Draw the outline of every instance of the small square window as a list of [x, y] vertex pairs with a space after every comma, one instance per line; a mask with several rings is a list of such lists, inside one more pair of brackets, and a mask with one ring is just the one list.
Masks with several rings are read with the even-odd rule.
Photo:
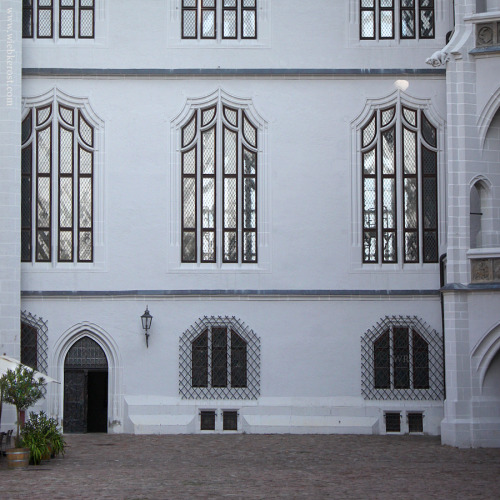
[[395, 432], [399, 433], [401, 430], [400, 416], [401, 416], [400, 412], [386, 412], [385, 415], [386, 432]]
[[216, 412], [213, 410], [208, 410], [204, 411], [200, 411], [200, 430], [215, 430], [215, 424]]
[[236, 431], [237, 429], [237, 422], [238, 412], [236, 411], [224, 411], [223, 414], [223, 430], [232, 431]]
[[419, 412], [420, 413], [408, 413], [408, 423], [409, 433], [423, 433], [423, 414]]

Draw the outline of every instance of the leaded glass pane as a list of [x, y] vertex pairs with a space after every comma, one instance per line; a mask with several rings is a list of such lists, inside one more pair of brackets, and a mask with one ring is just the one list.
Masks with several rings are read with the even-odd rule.
[[401, 0], [401, 3], [402, 7], [414, 7], [415, 1], [416, 0]]
[[73, 126], [74, 122], [74, 110], [71, 108], [67, 108], [63, 106], [59, 105], [59, 113], [62, 120], [68, 125]]
[[390, 388], [390, 350], [389, 331], [387, 331], [378, 338], [374, 343], [374, 387], [379, 389]]
[[405, 233], [404, 241], [405, 249], [405, 262], [418, 262], [418, 235], [416, 231], [414, 232], [409, 232]]
[[211, 8], [215, 7], [215, 4], [216, 0], [202, 0], [202, 7]]
[[183, 38], [196, 38], [196, 23], [197, 15], [196, 10], [184, 10], [183, 13]]
[[243, 6], [246, 7], [256, 7], [256, 0], [243, 0]]
[[380, 12], [380, 38], [394, 38], [393, 25], [393, 19], [394, 13], [390, 10], [384, 10]]
[[224, 234], [224, 262], [237, 262], [237, 236], [236, 232], [232, 231], [225, 231]]
[[209, 11], [202, 11], [202, 38], [215, 38], [215, 11], [211, 10]]
[[59, 231], [59, 255], [58, 260], [61, 262], [71, 262], [73, 258], [73, 235], [72, 231]]
[[186, 174], [190, 174], [194, 175], [196, 171], [196, 149], [194, 148], [184, 153], [183, 154], [183, 173]]
[[205, 231], [202, 237], [202, 262], [215, 262], [215, 233], [212, 231], [209, 232]]
[[79, 113], [79, 131], [81, 140], [87, 145], [91, 147], [93, 146], [93, 129], [86, 121], [83, 117], [81, 113]]
[[364, 191], [363, 196], [363, 201], [364, 205], [363, 210], [363, 226], [365, 229], [374, 228], [376, 227], [376, 180], [373, 178], [365, 178], [363, 182]]
[[238, 335], [232, 331], [231, 334], [231, 387], [247, 387], [247, 343]]
[[401, 38], [415, 38], [415, 12], [412, 10], [402, 10], [401, 15]]
[[73, 344], [68, 353], [65, 360], [65, 369], [74, 368], [91, 369], [89, 368], [100, 369], [107, 369], [108, 365], [106, 355], [102, 348], [92, 339], [85, 336]]
[[49, 126], [43, 130], [37, 131], [37, 171], [40, 173], [50, 173], [51, 167], [51, 127]]
[[37, 227], [42, 228], [50, 227], [50, 218], [51, 206], [50, 202], [51, 194], [51, 181], [50, 177], [38, 177], [37, 182]]
[[33, 8], [31, 7], [31, 3], [25, 4], [23, 9], [22, 18], [22, 38], [33, 38]]
[[383, 178], [383, 229], [391, 229], [396, 227], [396, 189], [395, 178]]
[[361, 38], [374, 38], [375, 34], [375, 11], [361, 11]]
[[79, 174], [91, 174], [93, 166], [93, 153], [88, 151], [81, 147], [79, 147]]
[[242, 16], [243, 20], [242, 29], [242, 38], [255, 38], [256, 34], [256, 12], [252, 10], [243, 10]]
[[243, 262], [257, 262], [257, 236], [255, 232], [245, 232], [243, 236]]
[[434, 10], [420, 10], [420, 38], [434, 38]]
[[32, 170], [32, 144], [29, 144], [29, 145], [22, 149], [22, 174], [31, 174]]
[[438, 241], [437, 230], [431, 230], [427, 231], [424, 231], [424, 262], [430, 263], [434, 263], [438, 261]]
[[183, 178], [183, 228], [189, 228], [194, 229], [196, 226], [196, 184], [194, 178]]
[[428, 343], [414, 330], [413, 335], [413, 387], [416, 389], [429, 389], [429, 360]]
[[215, 106], [208, 109], [202, 111], [202, 126], [206, 126], [207, 125], [214, 119], [216, 112], [216, 108]]
[[417, 182], [416, 178], [404, 178], [404, 211], [405, 229], [416, 229], [418, 220], [417, 215]]
[[437, 226], [437, 189], [436, 180], [433, 176], [429, 178], [423, 178], [423, 217], [424, 229], [435, 229]]
[[67, 37], [71, 38], [74, 37], [74, 9], [61, 9], [60, 16], [60, 35], [62, 38]]
[[48, 7], [52, 6], [52, 0], [38, 0], [38, 5], [42, 7]]
[[23, 121], [22, 124], [22, 144], [26, 143], [29, 139], [31, 137], [32, 129], [32, 112], [30, 109], [30, 111]]
[[92, 231], [80, 231], [79, 234], [79, 258], [78, 256], [79, 261], [83, 261], [88, 262], [92, 261]]
[[194, 232], [188, 232], [184, 231], [182, 237], [182, 260], [185, 262], [195, 262], [196, 258], [196, 238]]
[[38, 38], [52, 38], [52, 9], [38, 9]]
[[223, 38], [236, 38], [237, 34], [236, 25], [237, 27], [237, 14], [235, 10], [225, 10], [223, 13]]
[[84, 7], [93, 7], [94, 5], [94, 0], [80, 0], [80, 5]]
[[362, 129], [362, 148], [366, 147], [374, 140], [376, 132], [376, 115], [374, 114], [372, 118], [368, 124]]
[[243, 227], [246, 229], [256, 229], [256, 184], [254, 178], [245, 178], [244, 182], [243, 219]]
[[203, 200], [202, 223], [202, 227], [206, 229], [211, 228], [215, 228], [215, 180], [213, 177], [203, 178]]
[[386, 263], [397, 262], [397, 248], [396, 231], [391, 231], [389, 232], [383, 232], [383, 261]]
[[73, 131], [65, 129], [60, 126], [59, 129], [59, 169], [60, 173], [71, 173], [73, 170], [73, 155], [74, 151], [73, 146]]
[[94, 11], [91, 9], [86, 9], [84, 10], [80, 10], [80, 21], [79, 36], [83, 38], [94, 38]]
[[224, 178], [224, 228], [229, 229], [236, 229], [237, 225], [237, 188], [236, 177]]
[[391, 174], [395, 174], [395, 130], [396, 129], [392, 128], [382, 133], [382, 157], [383, 173], [384, 175]]
[[236, 4], [237, 0], [224, 0], [223, 4], [225, 8], [226, 7], [236, 7]]
[[375, 149], [373, 149], [363, 154], [363, 171], [364, 175], [375, 175], [376, 169], [376, 153]]
[[395, 113], [395, 107], [394, 107], [381, 111], [381, 119], [382, 125], [383, 127], [387, 125], [391, 122], [394, 117]]
[[257, 133], [256, 129], [250, 122], [246, 117], [245, 113], [243, 116], [243, 130], [244, 136], [246, 140], [251, 146], [256, 147], [257, 145]]
[[203, 147], [202, 152], [203, 174], [215, 174], [215, 127], [209, 130], [202, 133], [202, 141]]
[[436, 129], [428, 120], [424, 113], [422, 111], [421, 115], [422, 119], [422, 134], [425, 141], [431, 146], [436, 147], [437, 145]]
[[399, 389], [406, 389], [410, 387], [409, 368], [409, 337], [407, 328], [395, 327], [393, 331], [393, 347], [394, 357], [393, 361], [394, 365], [394, 388]]
[[227, 121], [232, 125], [236, 127], [238, 124], [238, 114], [237, 110], [232, 109], [225, 106], [224, 109], [224, 115]]
[[411, 125], [415, 127], [416, 127], [416, 111], [407, 108], [403, 108], [403, 115], [406, 121]]
[[372, 263], [377, 261], [377, 235], [376, 231], [365, 231], [363, 234], [363, 261]]
[[32, 257], [31, 250], [31, 230], [22, 230], [21, 235], [21, 262], [27, 262], [31, 261]]
[[183, 0], [183, 7], [196, 7], [197, 0]]
[[404, 174], [416, 174], [417, 163], [416, 154], [416, 133], [415, 133], [405, 128], [403, 130], [403, 144], [404, 152], [403, 150], [404, 158]]
[[182, 129], [182, 147], [185, 147], [192, 142], [195, 137], [196, 129], [196, 114], [194, 114], [192, 118]]
[[246, 175], [256, 175], [256, 168], [257, 154], [244, 148], [243, 151], [244, 152], [243, 159], [243, 173]]
[[21, 226], [24, 228], [31, 228], [31, 191], [32, 187], [31, 182], [31, 176], [23, 176], [21, 180], [21, 191], [22, 195], [21, 214]]
[[433, 151], [429, 150], [422, 145], [422, 167], [424, 175], [436, 175], [437, 171], [437, 153]]
[[222, 328], [212, 327], [212, 334], [212, 387], [227, 387], [227, 356], [228, 352], [227, 345], [227, 328]]
[[369, 8], [373, 8], [375, 0], [361, 0], [361, 7]]
[[393, 6], [393, 0], [380, 0], [380, 7], [385, 8], [389, 8]]
[[21, 363], [30, 367], [35, 370], [39, 369], [37, 361], [38, 355], [38, 329], [35, 327], [21, 321], [21, 348], [20, 352], [21, 356]]
[[40, 108], [36, 108], [36, 118], [37, 126], [43, 125], [50, 117], [51, 115], [52, 106], [51, 105]]
[[230, 130], [224, 127], [224, 173], [227, 175], [231, 175], [236, 174], [237, 170], [237, 133]]
[[92, 179], [88, 177], [81, 177], [79, 180], [79, 224], [80, 228], [92, 228]]
[[73, 225], [73, 181], [72, 177], [60, 177], [59, 182], [59, 223], [60, 227], [67, 228], [71, 228]]
[[50, 235], [50, 231], [46, 230], [38, 230], [37, 232], [36, 261], [42, 262], [46, 262], [50, 261], [50, 248], [51, 242]]
[[192, 343], [191, 359], [192, 365], [192, 387], [208, 387], [208, 332], [206, 329], [202, 334], [197, 337]]
[[61, 0], [60, 2], [61, 6], [69, 7], [74, 5], [75, 0]]

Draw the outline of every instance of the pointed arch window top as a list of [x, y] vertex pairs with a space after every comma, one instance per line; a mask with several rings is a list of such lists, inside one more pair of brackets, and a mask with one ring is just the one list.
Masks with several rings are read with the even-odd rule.
[[108, 369], [108, 363], [106, 355], [104, 351], [98, 343], [89, 337], [85, 336], [74, 343], [67, 353], [65, 360], [65, 369]]

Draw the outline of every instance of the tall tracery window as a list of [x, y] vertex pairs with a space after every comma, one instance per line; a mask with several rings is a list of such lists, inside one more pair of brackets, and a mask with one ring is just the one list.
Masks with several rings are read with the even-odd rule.
[[437, 130], [431, 123], [423, 110], [398, 103], [389, 107], [375, 110], [361, 130], [363, 252], [363, 263], [438, 263], [437, 160]]
[[360, 36], [361, 40], [403, 39], [430, 39], [435, 38], [435, 13], [434, 0], [360, 0]]
[[69, 38], [94, 39], [95, 23], [95, 0], [23, 0], [23, 38], [51, 39], [55, 37], [56, 31], [58, 38]]
[[186, 331], [180, 339], [180, 370], [179, 390], [181, 397], [189, 399], [256, 399], [260, 392], [260, 340], [255, 333], [234, 317], [204, 317]]
[[258, 130], [251, 121], [245, 110], [236, 108], [219, 101], [214, 105], [194, 110], [181, 130], [182, 211], [181, 260], [186, 263], [257, 263], [257, 184], [258, 166], [257, 162]]
[[21, 246], [21, 261], [26, 262], [93, 262], [93, 181], [94, 159], [94, 128], [81, 109], [56, 102], [30, 107], [22, 123], [22, 143]]
[[182, 0], [182, 24], [181, 31], [183, 39], [215, 39], [219, 37], [223, 39], [257, 39], [257, 0]]

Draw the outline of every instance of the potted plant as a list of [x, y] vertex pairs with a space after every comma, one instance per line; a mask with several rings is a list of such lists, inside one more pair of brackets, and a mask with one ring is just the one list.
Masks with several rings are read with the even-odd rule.
[[17, 417], [17, 426], [15, 442], [15, 448], [7, 451], [8, 462], [10, 467], [25, 467], [29, 462], [29, 451], [25, 448], [21, 448], [20, 431], [21, 424], [24, 422], [24, 412], [31, 406], [43, 397], [43, 389], [45, 382], [43, 378], [36, 380], [34, 371], [21, 365], [14, 370], [9, 370], [2, 376], [0, 385], [3, 386], [3, 400], [15, 406]]

